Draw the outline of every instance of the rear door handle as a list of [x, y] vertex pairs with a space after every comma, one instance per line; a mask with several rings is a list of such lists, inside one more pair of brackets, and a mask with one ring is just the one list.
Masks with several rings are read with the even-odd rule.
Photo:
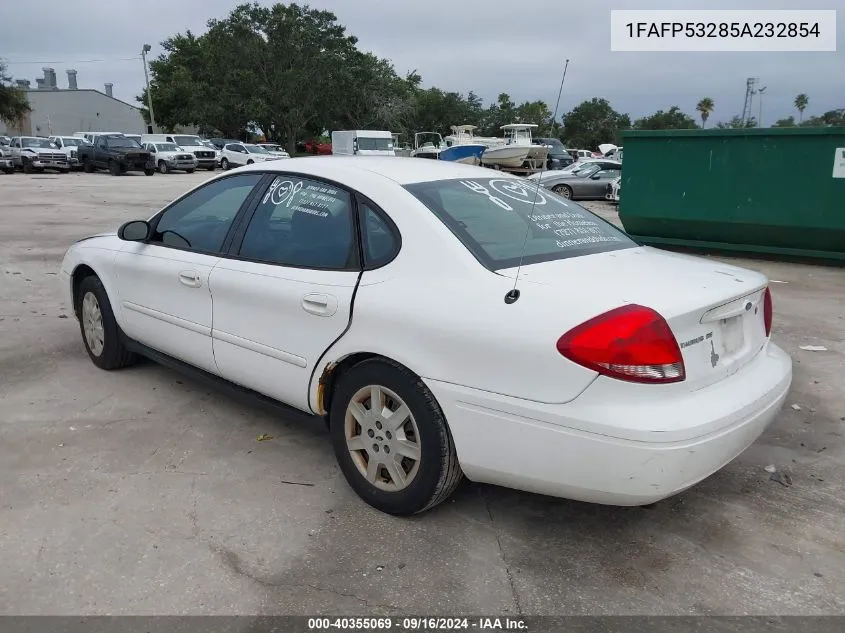
[[333, 316], [337, 311], [338, 302], [335, 296], [319, 293], [312, 293], [304, 296], [301, 304], [304, 310], [312, 314], [320, 316]]
[[200, 276], [198, 272], [193, 270], [189, 270], [185, 271], [179, 271], [179, 279], [181, 283], [187, 286], [197, 288], [201, 286], [201, 281]]

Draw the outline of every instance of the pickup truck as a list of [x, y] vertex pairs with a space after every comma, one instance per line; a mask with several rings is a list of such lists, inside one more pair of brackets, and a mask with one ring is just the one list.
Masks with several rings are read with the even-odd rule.
[[15, 170], [10, 148], [8, 145], [0, 144], [0, 170], [7, 174], [13, 174]]
[[97, 169], [106, 168], [113, 175], [118, 176], [128, 171], [142, 171], [148, 176], [155, 175], [156, 169], [149, 151], [143, 149], [138, 142], [119, 134], [102, 134], [95, 137], [92, 144], [80, 146], [77, 151], [78, 160], [86, 173], [91, 173]]
[[48, 138], [23, 136], [12, 138], [9, 150], [15, 168], [20, 167], [25, 173], [42, 172], [46, 169], [54, 170], [60, 173], [68, 173], [70, 169], [67, 157]]

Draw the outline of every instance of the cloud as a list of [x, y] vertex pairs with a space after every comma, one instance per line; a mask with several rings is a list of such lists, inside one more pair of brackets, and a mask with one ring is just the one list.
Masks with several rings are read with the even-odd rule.
[[[607, 98], [615, 108], [636, 117], [676, 105], [693, 115], [696, 101], [708, 95], [717, 103], [711, 121], [725, 120], [742, 111], [746, 77], [757, 76], [766, 87], [763, 122], [793, 114], [792, 101], [799, 91], [811, 96], [807, 115], [845, 106], [845, 51], [826, 53], [610, 53], [609, 29], [610, 9], [620, 7], [620, 1], [536, 0], [521, 6], [481, 0], [408, 0], [390, 3], [379, 0], [313, 0], [311, 7], [332, 10], [364, 48], [392, 60], [399, 74], [416, 69], [427, 85], [465, 93], [472, 90], [489, 102], [505, 91], [516, 101], [543, 99], [554, 108], [565, 58], [571, 59], [559, 111], [565, 112], [584, 99], [599, 96]], [[152, 44], [154, 57], [161, 51], [158, 43], [176, 32], [203, 31], [208, 18], [225, 16], [235, 4], [232, 0], [110, 0], [40, 0], [37, 11], [21, 11], [11, 2], [0, 2], [0, 56], [8, 59], [12, 75], [34, 81], [44, 65], [55, 68], [61, 85], [66, 85], [65, 68], [77, 68], [80, 87], [101, 88], [106, 81], [114, 83], [115, 96], [133, 103], [145, 80], [139, 51], [144, 43]], [[712, 0], [708, 9], [799, 9], [797, 0]], [[700, 8], [694, 0], [641, 0], [637, 9]], [[841, 0], [815, 0], [812, 9], [841, 9]], [[845, 11], [838, 11], [838, 32], [845, 32]]]

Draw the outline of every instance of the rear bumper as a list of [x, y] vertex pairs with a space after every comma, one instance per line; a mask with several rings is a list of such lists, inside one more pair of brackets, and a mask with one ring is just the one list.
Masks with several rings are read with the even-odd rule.
[[[463, 471], [471, 480], [560, 497], [611, 505], [630, 506], [654, 503], [689, 488], [714, 473], [738, 456], [761, 435], [781, 408], [792, 381], [792, 362], [787, 354], [770, 342], [765, 350], [733, 376], [707, 388], [670, 399], [612, 398], [598, 380], [573, 401], [562, 405], [548, 405], [516, 399], [431, 380], [425, 380], [447, 416]], [[608, 421], [622, 421], [616, 434]]]

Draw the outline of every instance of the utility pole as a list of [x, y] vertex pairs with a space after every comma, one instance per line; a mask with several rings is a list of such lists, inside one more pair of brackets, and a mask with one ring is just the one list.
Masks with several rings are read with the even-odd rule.
[[756, 92], [755, 87], [759, 82], [759, 78], [748, 78], [746, 84], [746, 92], [744, 106], [742, 116], [742, 124], [745, 125], [752, 116], [752, 111], [753, 97]]
[[757, 124], [758, 122], [758, 127], [763, 127], [762, 119], [763, 107], [763, 94], [767, 87], [765, 86], [758, 89], [757, 92], [759, 96], [759, 112], [758, 119]]
[[152, 98], [151, 94], [146, 54], [151, 51], [151, 47], [149, 44], [145, 44], [142, 48], [142, 58], [144, 69], [146, 85], [148, 107], [150, 115], [150, 125], [147, 133], [153, 133], [155, 129], [156, 125], [154, 116]]

